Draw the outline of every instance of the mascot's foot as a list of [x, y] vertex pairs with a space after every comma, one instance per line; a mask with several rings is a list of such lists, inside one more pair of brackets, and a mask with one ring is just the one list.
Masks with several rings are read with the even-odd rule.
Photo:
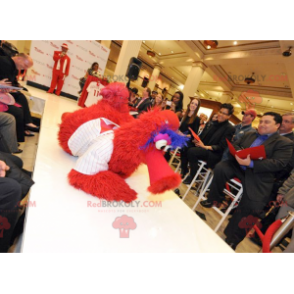
[[73, 169], [72, 169], [68, 176], [70, 184], [76, 188], [84, 191], [96, 197], [104, 199], [108, 201], [123, 201], [128, 203], [136, 199], [137, 193], [129, 187], [127, 183], [118, 175], [110, 171], [104, 171], [94, 175], [88, 175], [82, 174]]
[[165, 191], [173, 189], [177, 187], [181, 184], [181, 178], [179, 174], [175, 174], [162, 178], [159, 180], [153, 183], [152, 184], [152, 185], [148, 187], [148, 191], [149, 191], [154, 194], [157, 194], [165, 192]]

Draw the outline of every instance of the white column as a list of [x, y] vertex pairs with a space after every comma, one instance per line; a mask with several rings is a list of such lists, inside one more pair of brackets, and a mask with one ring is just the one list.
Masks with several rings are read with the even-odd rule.
[[184, 101], [183, 105], [187, 105], [190, 101], [189, 97], [193, 97], [199, 85], [201, 78], [207, 67], [204, 63], [200, 62], [196, 62], [192, 64], [192, 67], [190, 72], [185, 83], [183, 91], [184, 97]]
[[161, 66], [157, 65], [156, 64], [153, 70], [152, 74], [149, 80], [148, 86], [151, 90], [151, 92], [154, 88], [159, 76], [161, 68]]
[[101, 40], [101, 45], [106, 46], [104, 47], [110, 48], [111, 46], [111, 40]]
[[[133, 57], [137, 58], [138, 56], [142, 41], [138, 41], [123, 41], [123, 44], [121, 48], [118, 60], [114, 74], [114, 81], [116, 81], [125, 82], [129, 80], [125, 77], [129, 62], [132, 57]], [[124, 80], [121, 80], [122, 76]]]

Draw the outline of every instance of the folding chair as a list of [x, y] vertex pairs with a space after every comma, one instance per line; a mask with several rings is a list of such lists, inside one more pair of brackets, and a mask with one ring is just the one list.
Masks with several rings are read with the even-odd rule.
[[182, 199], [182, 200], [186, 200], [185, 199], [193, 185], [196, 183], [198, 183], [198, 188], [196, 191], [196, 195], [198, 194], [199, 188], [201, 192], [204, 187], [211, 173], [211, 169], [207, 167], [206, 162], [204, 161], [199, 160], [198, 163], [198, 168], [197, 172], [187, 189]]
[[[242, 185], [238, 180], [234, 179], [230, 179], [227, 183], [228, 184], [227, 188], [224, 188], [223, 192], [233, 200], [229, 206], [227, 208], [225, 212], [221, 211], [220, 209], [216, 207], [212, 207], [216, 212], [222, 216], [221, 220], [219, 222], [214, 230], [216, 233], [220, 227], [232, 209], [236, 208], [238, 205], [241, 199], [243, 193], [243, 189]], [[213, 178], [213, 176], [212, 176], [207, 183], [204, 189], [200, 193], [198, 201], [197, 201], [192, 209], [194, 212], [199, 202], [206, 199], [205, 195], [208, 191]], [[231, 189], [226, 189], [229, 187]]]

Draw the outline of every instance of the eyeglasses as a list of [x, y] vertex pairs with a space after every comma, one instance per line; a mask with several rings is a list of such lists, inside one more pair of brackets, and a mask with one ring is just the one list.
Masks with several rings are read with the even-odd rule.
[[230, 115], [227, 113], [225, 113], [219, 110], [218, 113], [228, 116]]

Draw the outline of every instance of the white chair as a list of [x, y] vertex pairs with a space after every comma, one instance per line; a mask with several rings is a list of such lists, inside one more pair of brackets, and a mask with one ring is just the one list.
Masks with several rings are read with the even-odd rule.
[[182, 199], [182, 200], [186, 200], [185, 199], [193, 185], [196, 183], [198, 183], [198, 187], [196, 191], [196, 195], [198, 194], [199, 188], [201, 192], [202, 191], [211, 174], [211, 169], [207, 167], [206, 162], [204, 161], [199, 160], [198, 163], [198, 168], [197, 172], [194, 177], [190, 184], [189, 184], [187, 189]]
[[171, 160], [170, 158], [169, 163], [170, 167], [172, 165], [175, 160], [177, 164], [177, 166], [175, 172], [179, 172], [178, 171], [180, 167], [181, 159], [180, 161], [180, 156], [179, 152], [181, 148], [179, 147], [174, 150], [169, 152], [172, 154]]
[[[220, 209], [216, 207], [212, 207], [216, 212], [222, 216], [221, 220], [219, 222], [214, 230], [216, 233], [220, 227], [232, 209], [236, 208], [238, 205], [241, 199], [243, 193], [243, 189], [242, 184], [234, 179], [232, 179], [227, 182], [230, 188], [230, 192], [226, 187], [223, 191], [224, 193], [232, 199], [232, 201], [228, 207], [227, 208], [225, 212], [221, 211]], [[193, 207], [192, 209], [194, 212], [198, 204], [202, 201], [206, 199], [205, 195], [208, 191], [213, 178], [213, 176], [211, 176], [205, 187], [202, 190], [199, 196], [198, 200]]]

